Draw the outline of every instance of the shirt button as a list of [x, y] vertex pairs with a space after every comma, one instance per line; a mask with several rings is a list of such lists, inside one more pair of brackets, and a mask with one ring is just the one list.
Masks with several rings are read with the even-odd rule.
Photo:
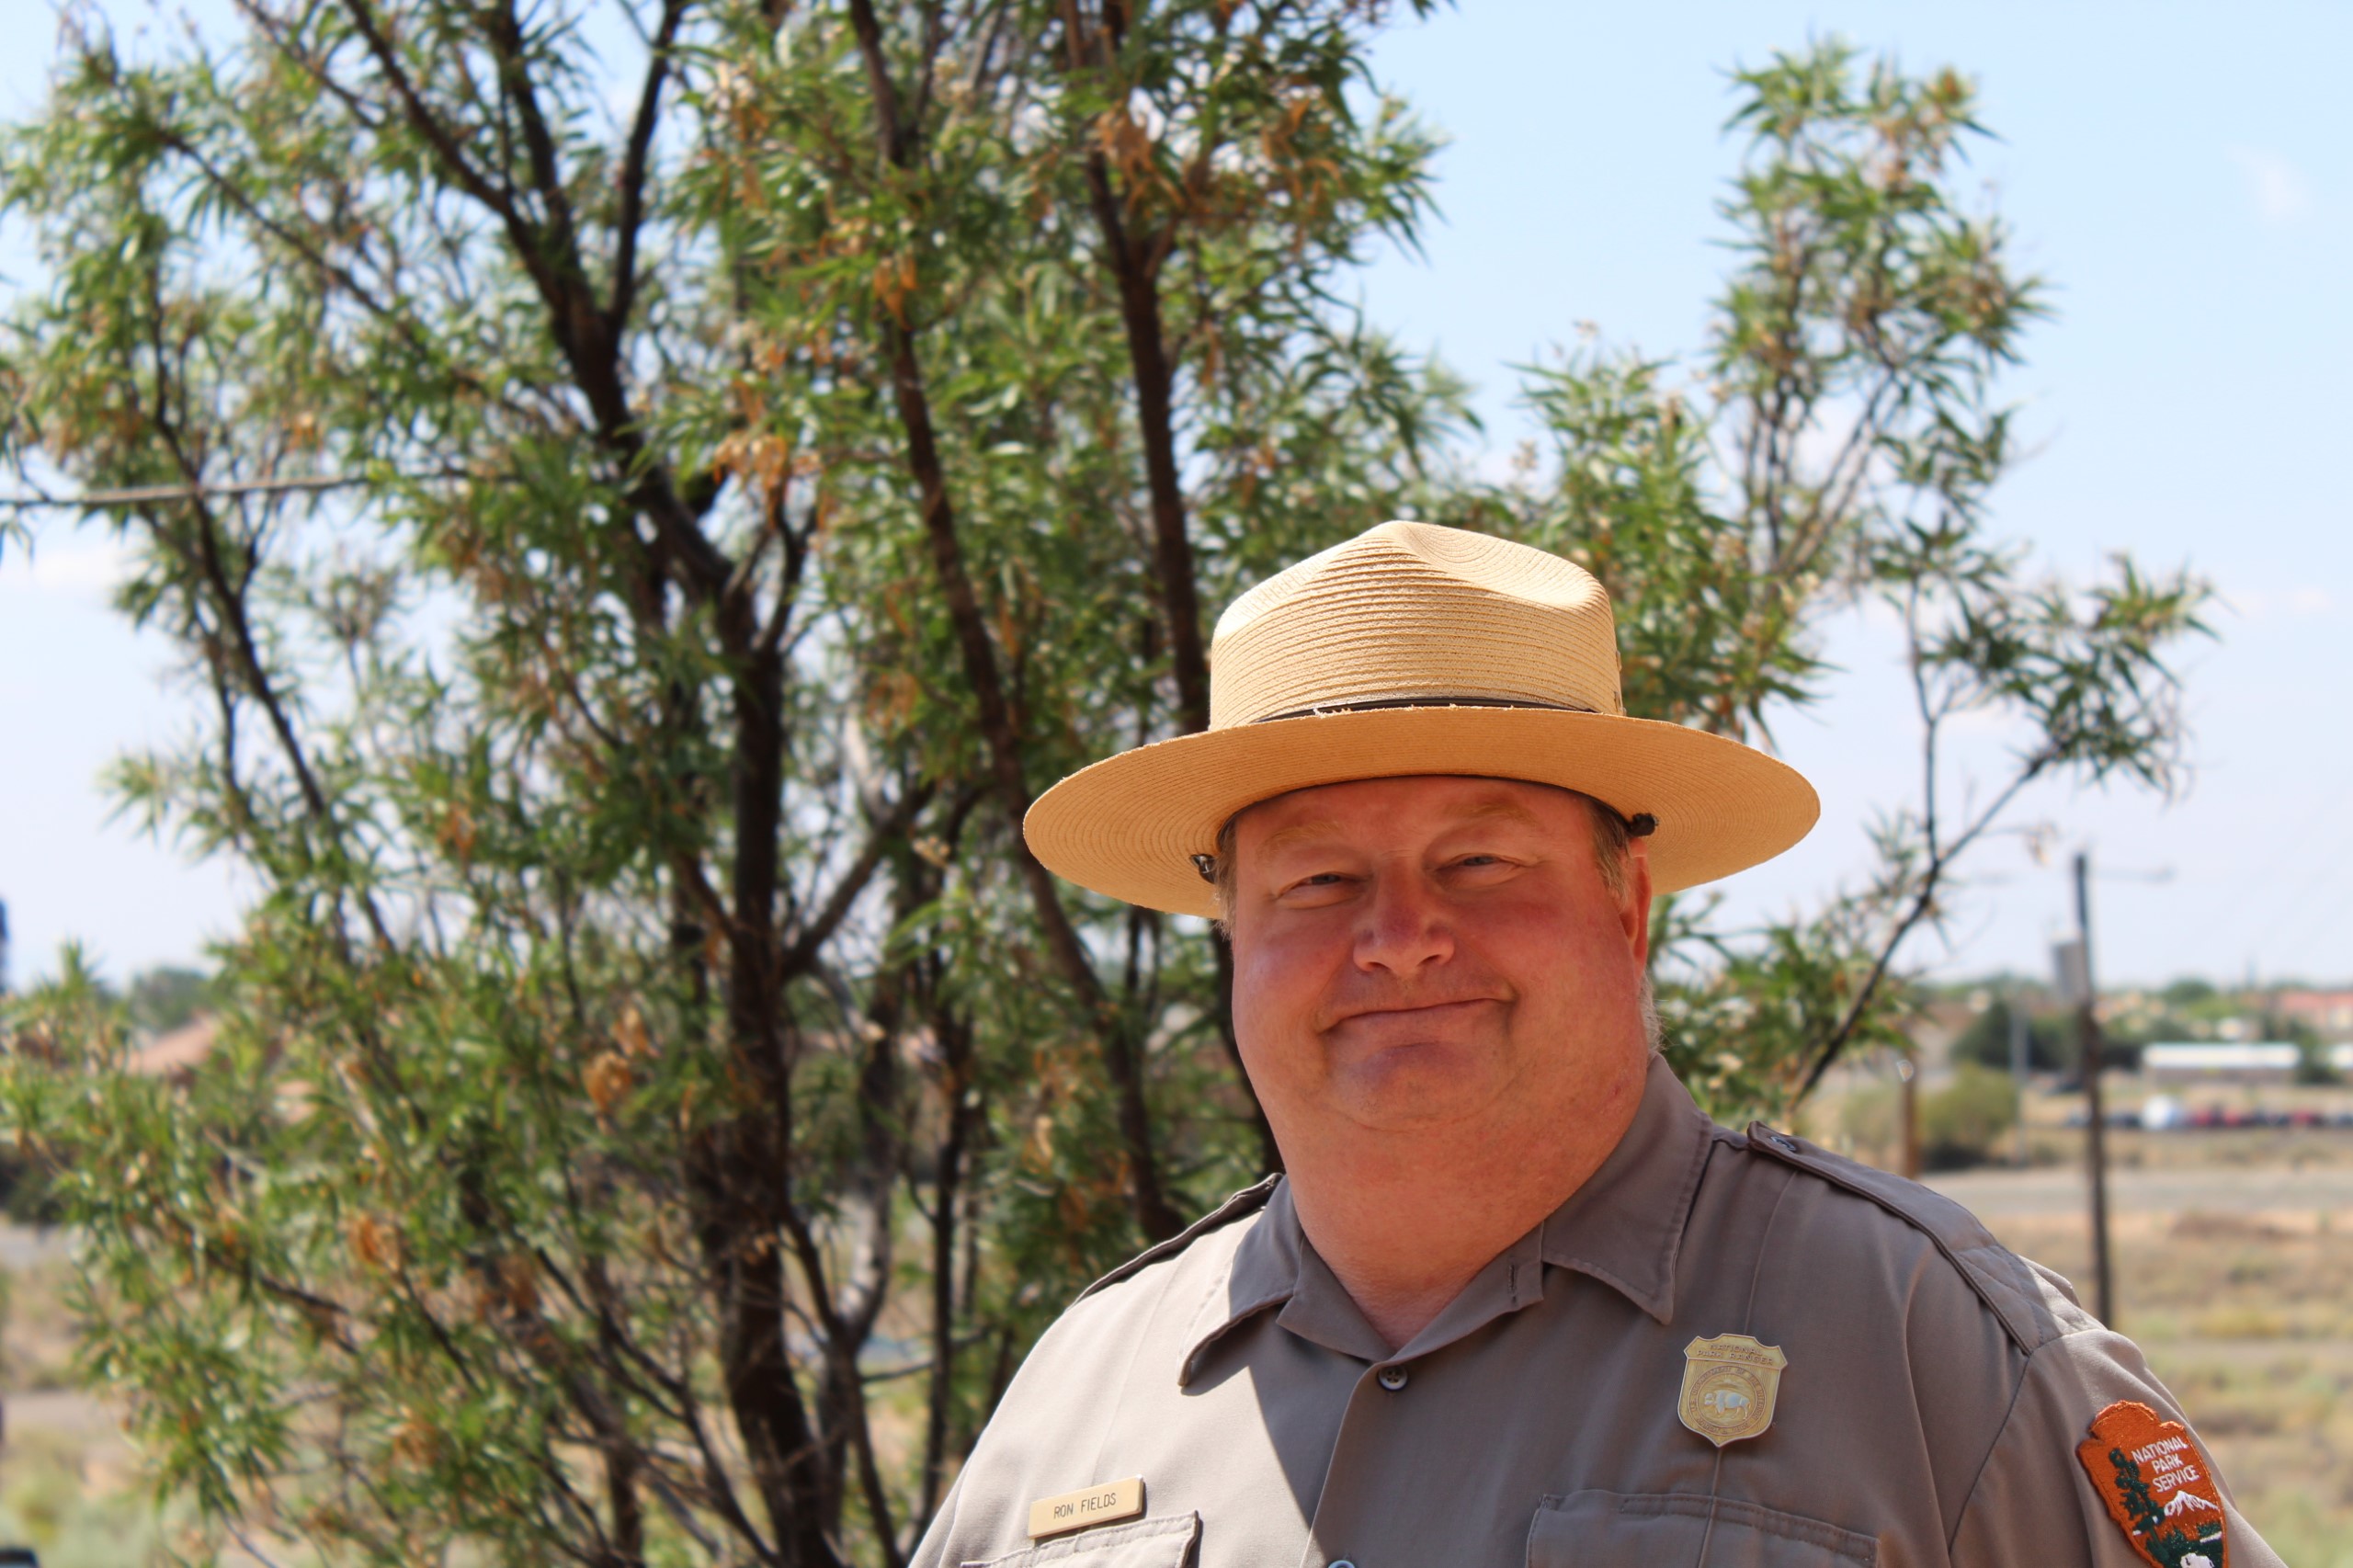
[[[1381, 1388], [1388, 1392], [1394, 1392], [1403, 1389], [1408, 1381], [1408, 1373], [1404, 1368], [1392, 1366], [1381, 1369], [1377, 1374], [1377, 1381]], [[1330, 1568], [1342, 1568], [1342, 1564], [1335, 1563]]]
[[1349, 1560], [1342, 1559], [1328, 1564], [1328, 1568], [1356, 1568], [1355, 1564]]

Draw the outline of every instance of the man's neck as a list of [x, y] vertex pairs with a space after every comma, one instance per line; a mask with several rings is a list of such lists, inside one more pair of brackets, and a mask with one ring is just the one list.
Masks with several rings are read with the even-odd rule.
[[1647, 1063], [1601, 1105], [1583, 1106], [1573, 1118], [1540, 1122], [1523, 1114], [1472, 1137], [1458, 1128], [1369, 1132], [1287, 1156], [1288, 1179], [1305, 1237], [1391, 1349], [1403, 1348], [1450, 1303], [1479, 1271], [1569, 1199], [1603, 1164], [1631, 1126], [1643, 1093]]

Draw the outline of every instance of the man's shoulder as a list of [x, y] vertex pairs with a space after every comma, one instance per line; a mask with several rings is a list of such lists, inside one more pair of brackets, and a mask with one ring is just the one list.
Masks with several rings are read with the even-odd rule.
[[1072, 1309], [1193, 1251], [1203, 1239], [1222, 1232], [1235, 1232], [1263, 1210], [1283, 1178], [1272, 1175], [1254, 1186], [1233, 1192], [1218, 1207], [1177, 1234], [1149, 1247], [1098, 1278], [1074, 1297]]
[[1916, 1182], [1865, 1165], [1758, 1121], [1743, 1132], [1717, 1130], [1726, 1158], [1795, 1172], [1791, 1192], [1812, 1212], [1791, 1215], [1808, 1266], [1864, 1269], [1888, 1278], [1887, 1265], [1903, 1256], [1916, 1260], [1930, 1272], [1945, 1274], [1994, 1318], [2020, 1352], [2029, 1355], [2053, 1341], [2098, 1326], [2063, 1278], [2007, 1249], [1963, 1204]]
[[1068, 1389], [1074, 1385], [1100, 1389], [1120, 1384], [1141, 1367], [1160, 1363], [1172, 1385], [1179, 1376], [1186, 1347], [1202, 1322], [1221, 1311], [1225, 1282], [1239, 1244], [1259, 1221], [1279, 1178], [1270, 1179], [1232, 1196], [1185, 1231], [1137, 1255], [1088, 1285], [1051, 1322], [1022, 1362], [991, 1426], [993, 1450], [1002, 1459], [1022, 1438], [1062, 1430], [1068, 1417]]

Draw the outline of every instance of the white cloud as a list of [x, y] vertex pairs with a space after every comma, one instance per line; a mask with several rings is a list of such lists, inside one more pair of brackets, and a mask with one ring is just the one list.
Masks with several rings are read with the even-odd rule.
[[2311, 214], [2313, 205], [2313, 190], [2303, 174], [2284, 156], [2269, 150], [2235, 145], [2229, 150], [2233, 161], [2238, 165], [2259, 218], [2268, 224], [2292, 223]]
[[131, 552], [113, 540], [43, 540], [29, 551], [14, 540], [0, 550], [0, 594], [103, 600], [129, 572]]
[[2326, 589], [2306, 586], [2279, 592], [2225, 586], [2218, 595], [2224, 608], [2235, 616], [2250, 621], [2279, 617], [2312, 617], [2330, 614], [2335, 607], [2335, 598]]

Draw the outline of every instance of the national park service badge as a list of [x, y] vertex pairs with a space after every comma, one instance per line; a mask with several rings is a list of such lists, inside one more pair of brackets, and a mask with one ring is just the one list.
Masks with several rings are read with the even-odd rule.
[[2227, 1550], [2222, 1497], [2209, 1464], [2182, 1423], [2162, 1420], [2151, 1407], [2134, 1401], [2109, 1404], [2091, 1421], [2088, 1437], [2075, 1450], [2095, 1488], [2138, 1555], [2154, 1568], [2227, 1568]]
[[1762, 1435], [1773, 1420], [1779, 1375], [1789, 1362], [1781, 1350], [1745, 1335], [1723, 1335], [1710, 1338], [1695, 1338], [1685, 1348], [1687, 1362], [1677, 1411], [1683, 1424], [1718, 1447]]

